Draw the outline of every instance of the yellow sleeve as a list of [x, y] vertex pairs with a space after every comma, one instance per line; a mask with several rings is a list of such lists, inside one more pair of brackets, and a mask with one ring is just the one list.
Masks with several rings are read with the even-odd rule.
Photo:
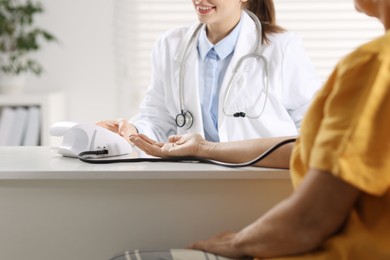
[[390, 187], [390, 58], [383, 58], [371, 54], [364, 55], [360, 54], [349, 57], [340, 63], [336, 70], [336, 75], [333, 81], [329, 81], [330, 86], [324, 86], [330, 90], [323, 107], [323, 117], [314, 142], [309, 161], [309, 167], [328, 171], [347, 182], [367, 193], [379, 196], [385, 193]]

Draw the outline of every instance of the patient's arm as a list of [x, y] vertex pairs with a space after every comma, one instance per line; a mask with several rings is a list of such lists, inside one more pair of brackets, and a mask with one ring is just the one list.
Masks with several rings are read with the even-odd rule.
[[[184, 156], [193, 156], [225, 162], [237, 163], [249, 161], [257, 157], [268, 149], [281, 141], [288, 139], [288, 137], [267, 138], [263, 138], [241, 141], [216, 143], [207, 141], [198, 134], [188, 134], [180, 136], [170, 136], [168, 143], [160, 143], [150, 139], [144, 135], [140, 134], [130, 136], [130, 141], [148, 154], [151, 155], [161, 157]], [[289, 168], [289, 161], [293, 145], [291, 143], [280, 147], [263, 160], [256, 164], [257, 166], [283, 168]]]
[[191, 248], [207, 251], [229, 257], [236, 258], [247, 256], [263, 258], [268, 257], [283, 256], [297, 254], [307, 252], [316, 248], [326, 239], [339, 230], [350, 213], [360, 193], [359, 190], [339, 179], [327, 172], [311, 169], [296, 192], [290, 197], [277, 205], [256, 221], [237, 233], [229, 233], [217, 236], [208, 240], [196, 242]]

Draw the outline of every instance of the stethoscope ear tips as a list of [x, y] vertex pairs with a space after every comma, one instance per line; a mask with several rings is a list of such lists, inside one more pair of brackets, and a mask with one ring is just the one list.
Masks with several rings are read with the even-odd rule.
[[190, 128], [192, 128], [191, 127], [193, 123], [193, 117], [191, 113], [187, 111], [181, 111], [181, 113], [177, 115], [175, 121], [177, 126], [186, 130]]

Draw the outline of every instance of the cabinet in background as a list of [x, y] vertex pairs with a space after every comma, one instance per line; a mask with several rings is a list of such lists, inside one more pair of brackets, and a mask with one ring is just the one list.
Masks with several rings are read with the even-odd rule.
[[[32, 107], [37, 108], [35, 109], [39, 114], [39, 135], [39, 140], [38, 145], [47, 146], [51, 146], [59, 141], [49, 135], [49, 129], [52, 124], [59, 121], [63, 121], [65, 118], [65, 98], [63, 92], [43, 92], [41, 93], [30, 93], [14, 95], [0, 95], [0, 129], [9, 127], [14, 128], [15, 127], [14, 123], [10, 124], [4, 123], [4, 110], [16, 110], [19, 108], [23, 108], [27, 110]], [[15, 130], [19, 130], [17, 126]]]

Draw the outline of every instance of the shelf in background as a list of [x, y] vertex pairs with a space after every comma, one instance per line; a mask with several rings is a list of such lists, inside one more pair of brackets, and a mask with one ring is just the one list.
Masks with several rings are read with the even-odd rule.
[[[34, 110], [38, 110], [38, 115], [31, 116], [35, 118], [30, 124], [34, 124], [34, 121], [39, 120], [39, 145], [53, 145], [57, 140], [53, 138], [49, 135], [49, 129], [52, 124], [59, 121], [63, 121], [65, 118], [65, 98], [63, 92], [43, 92], [39, 93], [31, 93], [12, 95], [0, 95], [0, 117], [0, 129], [5, 128], [4, 124], [10, 125], [15, 130], [17, 125], [24, 125], [20, 122], [15, 121], [16, 115], [18, 113], [14, 113], [15, 118], [7, 123], [2, 122], [3, 120], [3, 111], [11, 109], [16, 112], [16, 110], [22, 111], [23, 109], [27, 111]], [[19, 115], [23, 114], [20, 111]], [[25, 124], [28, 124], [27, 119]]]

